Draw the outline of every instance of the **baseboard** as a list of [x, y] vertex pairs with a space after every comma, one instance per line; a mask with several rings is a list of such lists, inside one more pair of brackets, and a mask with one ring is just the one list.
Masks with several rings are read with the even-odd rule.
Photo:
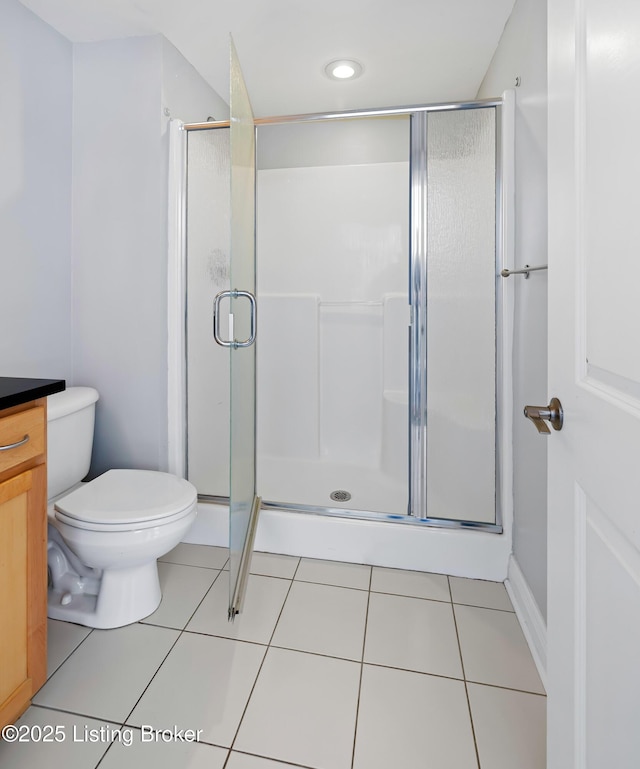
[[524, 576], [513, 555], [510, 555], [508, 567], [508, 575], [505, 584], [543, 684], [546, 690], [547, 635], [546, 623]]

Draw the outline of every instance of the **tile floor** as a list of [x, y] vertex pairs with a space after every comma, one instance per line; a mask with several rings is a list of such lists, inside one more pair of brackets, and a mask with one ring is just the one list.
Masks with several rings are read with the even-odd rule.
[[244, 613], [231, 625], [226, 620], [228, 585], [225, 549], [181, 544], [159, 563], [164, 599], [156, 612], [141, 622], [121, 629], [101, 631], [49, 620], [49, 679], [19, 723], [31, 742], [0, 743], [0, 765], [5, 769], [95, 769], [301, 769], [545, 769], [545, 693], [503, 584], [438, 575], [258, 553], [254, 554]]

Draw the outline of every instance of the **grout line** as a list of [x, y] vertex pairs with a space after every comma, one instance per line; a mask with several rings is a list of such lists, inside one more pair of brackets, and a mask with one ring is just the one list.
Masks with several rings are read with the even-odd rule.
[[53, 711], [59, 713], [64, 713], [70, 715], [89, 719], [111, 725], [118, 726], [124, 726], [126, 722], [120, 722], [120, 721], [80, 712], [50, 705], [45, 705], [33, 703], [28, 707]]
[[271, 647], [273, 640], [277, 627], [282, 615], [294, 583], [295, 574], [298, 568], [297, 566], [294, 572], [294, 577], [291, 578], [289, 588], [286, 595], [275, 623], [271, 635], [267, 644], [268, 647]]
[[[187, 626], [201, 606], [207, 596], [211, 591], [223, 572], [221, 569], [213, 580], [211, 584], [195, 607], [193, 611], [184, 624], [181, 628], [171, 628], [176, 629], [182, 632], [185, 632]], [[143, 622], [143, 624], [154, 624], [147, 622]], [[162, 625], [159, 626], [163, 627]]]
[[[178, 636], [165, 655], [156, 670], [139, 696], [123, 722], [123, 724], [127, 724], [128, 720], [153, 681], [169, 656], [185, 632], [186, 625], [190, 622], [196, 612], [220, 576], [223, 571], [219, 571], [218, 574], [197, 605], [190, 617], [182, 628], [165, 628], [178, 631]], [[138, 624], [154, 627], [165, 627], [163, 626], [157, 626], [146, 623], [138, 622]]]
[[[97, 717], [49, 706], [43, 706], [32, 703], [29, 707], [29, 709], [33, 708], [53, 711], [59, 713], [63, 713], [98, 722], [102, 725], [112, 725], [118, 729], [129, 728], [125, 726], [125, 722], [120, 722], [109, 719]], [[94, 769], [98, 769], [98, 768], [113, 745], [116, 741], [115, 736], [109, 743], [93, 768]]]
[[[78, 643], [65, 657], [63, 660], [52, 672], [47, 675], [47, 678], [38, 691], [45, 686], [48, 681], [55, 675], [66, 662], [80, 647], [94, 631], [94, 628], [90, 628], [89, 631]], [[49, 644], [48, 634], [47, 637], [47, 648]], [[55, 620], [61, 622], [67, 622], [64, 620]]]
[[418, 675], [433, 677], [459, 682], [464, 682], [464, 679], [453, 676], [430, 672], [423, 671], [407, 668], [399, 667], [372, 662], [367, 661], [363, 664], [373, 667], [396, 671], [405, 672]]
[[493, 684], [485, 682], [468, 679], [467, 683], [492, 688], [500, 689], [506, 691], [521, 693], [529, 695], [541, 697], [546, 699], [548, 694], [533, 691], [525, 689], [520, 689], [513, 687], [506, 686], [498, 684]]
[[98, 769], [98, 768], [105, 758], [111, 749], [115, 742], [114, 738], [108, 745], [106, 749], [98, 761], [95, 765], [94, 769]]
[[469, 608], [479, 609], [483, 611], [488, 611], [499, 612], [503, 614], [509, 614], [516, 615], [515, 610], [511, 609], [502, 609], [493, 607], [481, 606], [477, 604], [472, 604], [460, 602], [454, 602], [454, 606], [463, 606]]
[[[236, 754], [260, 758], [271, 762], [275, 762], [284, 766], [287, 767], [289, 766], [302, 769], [318, 769], [309, 765], [305, 765], [298, 763], [293, 763], [289, 761], [281, 759], [277, 759], [259, 754], [253, 753], [249, 753], [245, 751], [235, 751]], [[227, 759], [224, 765], [226, 767], [231, 754], [231, 750]]]
[[[464, 681], [465, 695], [467, 700], [468, 710], [474, 746], [478, 768], [481, 769], [479, 753], [472, 713], [464, 665], [464, 661], [462, 653], [460, 637], [457, 622], [455, 611], [455, 607], [452, 603], [452, 610], [458, 646]], [[448, 577], [447, 578], [450, 586], [450, 581]]]
[[296, 653], [319, 657], [327, 659], [334, 659], [356, 664], [361, 664], [362, 661], [353, 657], [347, 657], [313, 651], [287, 646], [270, 644], [269, 648], [295, 652]]
[[352, 754], [351, 763], [351, 769], [353, 769], [355, 760], [356, 746], [360, 705], [363, 673], [364, 669], [364, 657], [366, 642], [366, 638], [371, 590], [373, 570], [370, 566], [369, 583], [369, 588], [367, 594], [367, 605], [365, 615], [365, 619], [363, 637], [359, 679], [355, 718]]
[[165, 564], [171, 566], [181, 566], [187, 568], [200, 569], [210, 571], [225, 571], [226, 561], [224, 566], [220, 567], [210, 566], [204, 566], [200, 564], [189, 563], [185, 563], [174, 561], [157, 560], [157, 564]]
[[356, 590], [360, 592], [368, 592], [369, 588], [364, 588], [356, 587], [349, 585], [340, 585], [333, 583], [319, 581], [306, 579], [307, 580], [300, 579], [296, 579], [295, 582], [302, 584], [316, 584], [325, 586], [345, 589]]
[[[206, 590], [204, 594], [191, 613], [183, 625], [178, 627], [162, 624], [158, 622], [154, 622], [148, 621], [148, 617], [138, 621], [138, 623], [146, 626], [157, 627], [179, 631], [180, 633], [185, 632], [192, 632], [190, 631], [185, 631], [187, 626], [194, 616], [222, 573], [222, 571], [220, 571], [213, 580], [210, 586]], [[164, 599], [164, 593], [161, 598]], [[149, 615], [150, 617], [154, 615]]]
[[127, 723], [133, 712], [146, 692], [170, 654], [173, 650], [185, 631], [183, 630], [178, 630], [178, 635], [173, 643], [170, 647], [148, 682], [124, 720], [123, 724]]
[[237, 638], [232, 636], [228, 636], [185, 629], [183, 632], [189, 635], [195, 635], [208, 638], [214, 638], [222, 640], [231, 641], [241, 644], [254, 645], [262, 647], [269, 647], [268, 643]]
[[432, 601], [432, 602], [449, 604], [449, 605], [453, 602], [449, 599], [445, 600], [446, 599], [431, 598], [423, 596], [410, 595], [401, 593], [388, 592], [386, 591], [377, 590], [371, 591], [375, 594], [383, 595], [387, 595], [406, 598], [410, 598], [423, 601]]
[[275, 634], [278, 623], [282, 615], [285, 606], [293, 585], [294, 579], [300, 564], [300, 559], [292, 577], [290, 581], [290, 585], [273, 628], [268, 644], [261, 663], [258, 670], [250, 692], [246, 702], [239, 722], [229, 749], [229, 753], [225, 762], [224, 767], [226, 767], [230, 757], [251, 699], [268, 653], [271, 647], [271, 643]]
[[474, 608], [505, 613], [508, 614], [515, 614], [515, 610], [511, 609], [502, 609], [494, 607], [481, 606], [477, 604], [472, 604], [458, 601], [452, 603], [456, 606], [465, 606], [470, 608]]

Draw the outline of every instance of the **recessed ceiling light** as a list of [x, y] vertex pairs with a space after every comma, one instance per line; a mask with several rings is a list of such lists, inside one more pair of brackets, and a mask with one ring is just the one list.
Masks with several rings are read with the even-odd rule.
[[363, 68], [361, 64], [354, 60], [344, 59], [335, 60], [326, 65], [324, 71], [329, 78], [337, 80], [352, 80], [358, 77], [362, 74]]

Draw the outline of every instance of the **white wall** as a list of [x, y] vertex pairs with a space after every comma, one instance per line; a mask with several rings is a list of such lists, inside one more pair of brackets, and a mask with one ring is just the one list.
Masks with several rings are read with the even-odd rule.
[[200, 120], [220, 112], [224, 103], [162, 37], [154, 36], [74, 45], [73, 74], [73, 358], [75, 382], [95, 386], [101, 395], [97, 413], [92, 475], [113, 467], [167, 468], [167, 224], [168, 110], [173, 117]]
[[0, 345], [0, 375], [69, 379], [71, 373], [70, 251], [71, 231], [71, 150], [72, 48], [69, 42], [15, 0], [2, 0], [0, 7], [0, 111], [2, 122], [0, 148]]
[[160, 36], [162, 51], [162, 74], [163, 108], [167, 108], [173, 117], [187, 123], [206, 121], [209, 116], [217, 120], [224, 120], [229, 118], [229, 106], [205, 81], [194, 68], [168, 40]]
[[[515, 169], [516, 201], [515, 256], [516, 266], [547, 264], [546, 169], [547, 165], [546, 106], [546, 4], [535, 0], [517, 0], [493, 60], [478, 93], [479, 98], [496, 96], [515, 85], [516, 76], [520, 78], [520, 86], [516, 88]], [[531, 273], [528, 281], [522, 276], [509, 277], [515, 284], [514, 373], [514, 522], [513, 543], [514, 555], [542, 613], [546, 615], [546, 441], [522, 415], [524, 404], [545, 404], [553, 393], [547, 393], [547, 272]]]

